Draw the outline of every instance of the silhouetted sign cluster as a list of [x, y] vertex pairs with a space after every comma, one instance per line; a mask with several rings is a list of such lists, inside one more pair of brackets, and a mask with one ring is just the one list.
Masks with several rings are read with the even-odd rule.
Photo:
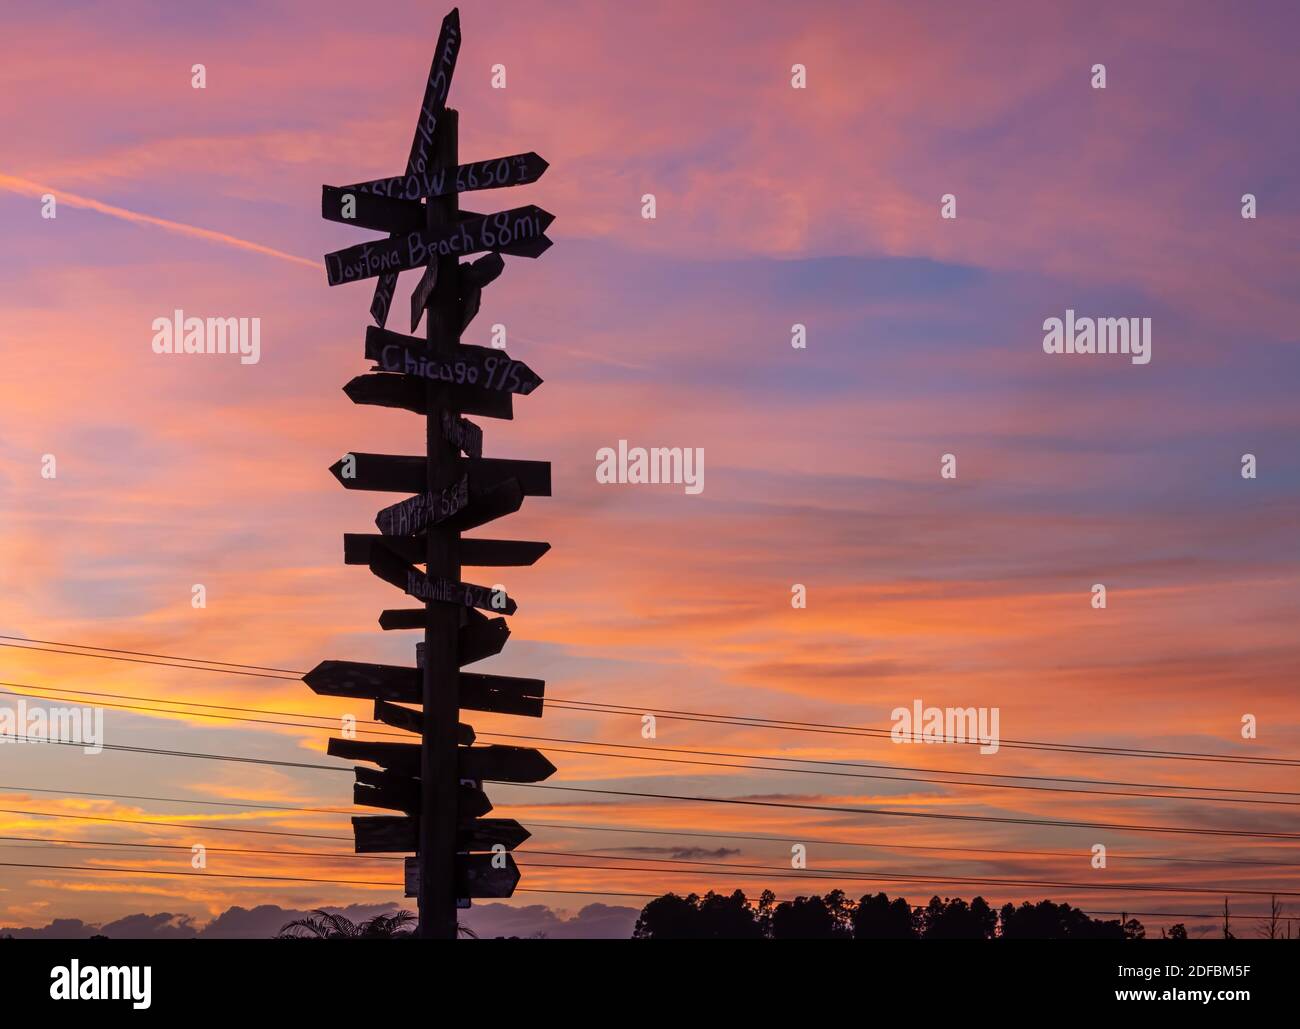
[[[552, 244], [544, 234], [554, 216], [532, 204], [485, 215], [459, 209], [458, 193], [535, 183], [548, 163], [532, 152], [465, 163], [457, 162], [457, 113], [445, 107], [461, 39], [458, 11], [443, 20], [405, 173], [344, 186], [322, 186], [322, 217], [388, 236], [332, 252], [324, 257], [329, 285], [377, 277], [364, 353], [376, 369], [349, 381], [343, 390], [353, 402], [413, 411], [426, 417], [426, 456], [348, 453], [329, 469], [345, 488], [410, 494], [377, 512], [378, 533], [346, 533], [343, 555], [423, 605], [385, 610], [378, 621], [384, 630], [424, 630], [416, 666], [333, 660], [319, 663], [303, 680], [318, 694], [372, 700], [376, 723], [414, 734], [412, 741], [331, 739], [328, 754], [378, 767], [355, 766], [354, 803], [398, 814], [353, 818], [357, 853], [416, 853], [407, 860], [407, 893], [420, 897], [421, 935], [445, 934], [464, 898], [510, 896], [520, 875], [509, 852], [529, 837], [515, 820], [483, 817], [493, 807], [481, 788], [483, 779], [531, 784], [551, 776], [556, 768], [534, 748], [475, 744], [474, 728], [456, 719], [461, 709], [540, 717], [546, 683], [535, 679], [460, 671], [463, 666], [500, 653], [511, 633], [504, 618], [518, 607], [502, 588], [462, 581], [461, 566], [530, 566], [550, 548], [545, 542], [461, 538], [461, 533], [519, 510], [525, 497], [551, 495], [549, 462], [483, 459], [483, 430], [464, 415], [513, 418], [513, 397], [530, 395], [543, 381], [529, 366], [498, 349], [460, 344], [459, 337], [479, 309], [481, 291], [503, 273], [503, 255], [537, 257]], [[402, 335], [384, 328], [400, 271], [422, 270], [411, 300], [412, 332], [428, 310], [428, 338]], [[460, 256], [485, 252], [486, 256], [461, 264]]]

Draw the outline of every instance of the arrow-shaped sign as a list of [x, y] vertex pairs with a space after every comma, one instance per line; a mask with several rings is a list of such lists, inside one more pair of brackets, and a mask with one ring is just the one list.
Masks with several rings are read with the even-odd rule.
[[[421, 780], [384, 770], [355, 765], [354, 804], [412, 813], [420, 809]], [[492, 804], [480, 787], [459, 783], [457, 794], [457, 811], [459, 817], [466, 819], [483, 816], [492, 810]]]
[[[406, 167], [407, 174], [422, 174], [430, 167], [435, 133], [438, 120], [444, 109], [461, 42], [461, 36], [458, 9], [453, 9], [442, 22]], [[397, 283], [397, 273], [382, 275], [376, 286], [371, 308], [372, 316], [379, 325], [384, 326]]]
[[418, 823], [417, 818], [404, 816], [356, 816], [351, 819], [354, 831], [355, 853], [393, 853], [417, 851]]
[[[422, 702], [422, 670], [413, 667], [331, 660], [320, 663], [303, 677], [304, 682], [317, 694], [417, 704]], [[460, 707], [467, 709], [541, 717], [545, 682], [539, 679], [461, 672], [459, 678]]]
[[[424, 492], [427, 480], [427, 459], [422, 456], [392, 455], [350, 452], [328, 468], [339, 483], [348, 489], [411, 493]], [[469, 476], [471, 503], [476, 495], [510, 479], [517, 479], [522, 495], [531, 497], [551, 496], [551, 462], [508, 459], [471, 458], [461, 461], [460, 468]]]
[[[454, 9], [444, 18], [440, 31], [406, 168], [407, 174], [422, 174], [431, 166], [434, 137], [438, 119], [444, 109], [461, 41], [458, 10]], [[380, 326], [385, 324], [399, 276], [395, 273], [381, 275], [376, 285], [371, 307], [372, 316]]]
[[341, 187], [345, 192], [374, 194], [413, 201], [457, 193], [527, 184], [537, 181], [550, 165], [534, 151], [458, 165], [453, 176], [447, 168], [427, 168], [401, 176], [395, 176]]
[[[555, 773], [556, 768], [541, 752], [533, 748], [510, 746], [490, 745], [481, 747], [461, 747], [457, 749], [458, 772], [462, 778], [478, 780], [489, 779], [505, 782], [530, 783], [543, 781]], [[380, 742], [330, 738], [327, 750], [329, 756], [350, 760], [370, 761], [392, 771], [414, 777], [420, 773], [420, 744]]]
[[[458, 542], [461, 565], [485, 567], [513, 567], [534, 565], [551, 547], [547, 542], [472, 538], [463, 538]], [[368, 565], [372, 546], [377, 543], [388, 547], [401, 558], [415, 564], [424, 563], [426, 554], [426, 540], [413, 537], [385, 537], [373, 534], [345, 534], [345, 563], [349, 565]], [[424, 620], [418, 620], [418, 625], [405, 626], [424, 628]]]
[[[354, 403], [404, 409], [419, 414], [427, 414], [428, 402], [426, 383], [414, 376], [379, 373], [372, 373], [355, 377], [343, 387], [343, 391]], [[499, 391], [490, 391], [475, 387], [439, 383], [447, 407], [459, 412], [509, 420], [513, 418], [512, 394]]]
[[427, 217], [424, 205], [417, 201], [404, 200], [343, 187], [322, 185], [322, 215], [325, 219], [369, 230], [386, 232], [392, 235], [405, 235], [422, 229], [426, 224]]
[[493, 656], [501, 652], [510, 635], [509, 627], [504, 618], [495, 618], [489, 619], [475, 611], [476, 618], [460, 630], [458, 636], [457, 651], [458, 665], [463, 666]]
[[422, 532], [431, 526], [443, 522], [466, 508], [470, 501], [468, 475], [462, 475], [458, 481], [446, 487], [437, 494], [423, 493], [382, 509], [376, 516], [376, 525], [384, 536], [411, 536]]
[[422, 172], [339, 187], [322, 185], [322, 215], [325, 219], [376, 231], [402, 234], [424, 228], [426, 215], [421, 199], [463, 192], [525, 184], [537, 181], [549, 164], [534, 152], [458, 165], [453, 178], [445, 167], [426, 167]]
[[470, 458], [481, 458], [482, 454], [483, 433], [481, 428], [468, 420], [458, 417], [451, 412], [444, 410], [439, 414], [444, 438]]
[[499, 845], [508, 851], [513, 850], [532, 836], [516, 819], [477, 819], [472, 821], [463, 821], [458, 827], [457, 834], [458, 848], [462, 851], [489, 851]]
[[458, 751], [458, 768], [461, 776], [478, 780], [488, 779], [505, 782], [530, 783], [543, 781], [555, 773], [556, 768], [540, 751], [533, 748], [497, 745], [462, 748]]
[[369, 567], [375, 575], [420, 600], [474, 607], [505, 614], [514, 614], [518, 605], [502, 591], [436, 576], [431, 578], [399, 558], [390, 550], [381, 545], [372, 545]]
[[436, 258], [491, 250], [542, 235], [555, 217], [534, 204], [494, 214], [425, 229], [402, 236], [360, 244], [326, 254], [327, 281], [331, 286], [417, 268]]
[[[459, 665], [463, 666], [499, 654], [509, 638], [509, 628], [504, 618], [489, 619], [481, 616], [481, 623], [473, 621], [459, 629], [457, 651]], [[408, 629], [426, 629], [428, 621], [428, 612], [426, 608], [410, 609], [390, 609], [382, 612], [378, 622], [385, 631]]]
[[527, 566], [534, 564], [551, 548], [548, 542], [470, 538], [460, 540], [460, 560], [463, 565], [488, 567]]
[[420, 773], [420, 754], [421, 748], [420, 744], [368, 741], [350, 739], [330, 738], [327, 747], [327, 755], [353, 761], [358, 760], [371, 761], [385, 768], [413, 777]]
[[531, 393], [543, 380], [524, 362], [512, 360], [503, 350], [467, 345], [450, 346], [440, 351], [433, 351], [425, 340], [392, 332], [370, 325], [367, 329], [365, 356], [378, 364], [377, 371], [398, 373], [439, 382], [523, 395]]
[[458, 854], [455, 860], [458, 895], [473, 898], [505, 898], [511, 896], [521, 876], [512, 856], [508, 853], [503, 855], [495, 854]]
[[[497, 251], [471, 262], [461, 262], [458, 267], [458, 274], [462, 311], [459, 328], [463, 332], [478, 312], [482, 288], [499, 276], [504, 269], [504, 261]], [[411, 297], [411, 332], [416, 331], [437, 281], [437, 264], [433, 263], [427, 266]]]
[[[417, 734], [423, 734], [424, 714], [420, 709], [410, 708], [376, 699], [374, 707], [374, 719], [387, 725]], [[469, 748], [475, 741], [475, 733], [472, 726], [458, 721], [457, 726], [457, 744]]]

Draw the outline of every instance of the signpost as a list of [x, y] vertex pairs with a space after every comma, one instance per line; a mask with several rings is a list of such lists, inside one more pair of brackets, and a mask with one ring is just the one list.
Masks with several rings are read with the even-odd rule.
[[[462, 39], [455, 9], [442, 24], [405, 173], [346, 186], [322, 186], [323, 218], [382, 234], [386, 237], [324, 255], [329, 285], [377, 278], [365, 351], [376, 370], [354, 378], [343, 388], [352, 401], [413, 412], [424, 417], [425, 455], [346, 454], [329, 469], [345, 488], [409, 494], [377, 513], [378, 533], [348, 533], [344, 539], [344, 562], [362, 565], [423, 605], [383, 611], [379, 619], [382, 630], [424, 630], [417, 667], [324, 660], [303, 678], [316, 693], [373, 700], [376, 721], [413, 734], [411, 743], [333, 738], [327, 753], [379, 767], [355, 766], [354, 803], [400, 814], [353, 818], [357, 853], [414, 852], [407, 860], [407, 894], [418, 897], [420, 936], [454, 939], [457, 909], [476, 897], [510, 897], [520, 874], [508, 852], [528, 838], [527, 830], [511, 819], [484, 819], [491, 807], [481, 781], [538, 782], [554, 773], [554, 766], [533, 748], [475, 745], [474, 728], [459, 720], [462, 709], [540, 718], [546, 684], [536, 679], [460, 671], [463, 666], [499, 654], [511, 634], [505, 620], [518, 606], [502, 589], [462, 581], [461, 565], [522, 566], [536, 562], [550, 547], [545, 542], [461, 538], [460, 533], [518, 510], [526, 496], [550, 496], [550, 465], [545, 462], [484, 459], [483, 430], [464, 415], [511, 419], [514, 396], [527, 396], [543, 383], [537, 372], [499, 349], [461, 344], [460, 337], [478, 311], [482, 290], [502, 275], [506, 256], [537, 258], [552, 245], [545, 233], [554, 216], [532, 204], [486, 215], [459, 209], [459, 193], [535, 183], [548, 163], [531, 152], [461, 164], [458, 155], [458, 114], [445, 106]], [[384, 330], [400, 271], [419, 269], [423, 273], [411, 299], [412, 332], [427, 311], [424, 339]], [[461, 255], [487, 254], [462, 264]]]

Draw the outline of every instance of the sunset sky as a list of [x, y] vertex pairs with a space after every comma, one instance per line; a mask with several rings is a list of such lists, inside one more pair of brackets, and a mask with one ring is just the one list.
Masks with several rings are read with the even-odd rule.
[[[545, 678], [549, 705], [542, 720], [467, 713], [484, 742], [540, 746], [559, 769], [547, 786], [997, 818], [1300, 834], [1300, 767], [893, 743], [888, 738], [671, 719], [666, 710], [886, 730], [896, 706], [997, 707], [1002, 739], [1293, 760], [1299, 756], [1300, 362], [1297, 15], [1293, 4], [583, 3], [466, 2], [450, 105], [459, 111], [462, 161], [535, 150], [551, 163], [538, 184], [466, 197], [463, 206], [488, 212], [535, 202], [556, 216], [541, 260], [509, 258], [463, 341], [486, 346], [492, 324], [546, 381], [505, 422], [482, 418], [486, 456], [551, 460], [555, 493], [473, 534], [552, 543], [534, 568], [466, 570], [467, 581], [504, 584], [520, 604], [504, 654], [468, 669]], [[340, 387], [361, 372], [371, 284], [327, 285], [322, 255], [376, 236], [320, 219], [320, 187], [402, 173], [440, 21], [450, 4], [15, 2], [1, 15], [0, 340], [0, 634], [304, 671], [326, 658], [413, 664], [415, 633], [380, 631], [379, 611], [407, 605], [392, 587], [342, 560], [342, 533], [372, 531], [374, 512], [400, 496], [343, 490], [327, 470], [344, 452], [420, 453], [424, 422], [412, 414], [351, 404]], [[0, 866], [0, 927], [43, 927], [62, 919], [185, 935], [233, 908], [402, 905], [401, 857], [355, 859], [350, 853], [351, 765], [323, 754], [339, 715], [371, 716], [367, 702], [315, 696], [302, 682], [77, 657], [0, 647], [0, 690], [100, 692], [324, 717], [315, 729], [106, 708], [108, 743], [339, 766], [339, 772], [54, 746], [0, 744], [0, 837], [0, 862], [190, 872], [189, 847], [336, 852], [344, 857], [209, 853], [207, 872], [394, 883], [368, 886]], [[1143, 912], [1149, 935], [1174, 921], [1217, 934], [1224, 889], [1277, 892], [1300, 917], [1300, 840], [919, 818], [488, 785], [496, 816], [518, 818], [534, 835], [517, 853], [527, 891], [464, 913], [483, 932], [626, 935], [644, 899], [668, 891], [825, 892], [1068, 900], [1093, 913]], [[1152, 318], [1153, 359], [1043, 354], [1043, 319], [1078, 315]], [[261, 318], [261, 361], [152, 352], [153, 319], [186, 315]], [[597, 484], [595, 452], [619, 444], [704, 448], [705, 487]], [[1159, 799], [862, 778], [876, 763], [884, 776], [1051, 776], [1019, 785], [1176, 795]], [[1208, 894], [925, 881], [924, 876], [1209, 888]], [[417, 273], [403, 274], [388, 327], [401, 332]], [[175, 845], [174, 850], [35, 844], [33, 838]], [[181, 823], [180, 827], [53, 819], [23, 811]], [[1231, 895], [1233, 915], [1267, 911], [1267, 895]], [[573, 710], [562, 701], [625, 705], [623, 714]], [[249, 931], [268, 936], [282, 920], [272, 911]], [[642, 713], [658, 713], [656, 739], [642, 739]], [[943, 454], [957, 456], [957, 479], [939, 477]], [[807, 66], [807, 89], [790, 88], [793, 64]], [[807, 349], [791, 348], [793, 324], [807, 325]]]

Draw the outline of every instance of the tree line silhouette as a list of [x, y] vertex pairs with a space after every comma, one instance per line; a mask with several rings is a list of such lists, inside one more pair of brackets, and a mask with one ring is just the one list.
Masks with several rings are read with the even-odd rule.
[[[776, 903], [774, 892], [765, 889], [755, 905], [738, 889], [729, 895], [711, 891], [703, 896], [666, 894], [645, 904], [634, 928], [633, 939], [1080, 939], [1145, 939], [1145, 927], [1136, 918], [1097, 920], [1071, 905], [1047, 900], [1005, 904], [997, 911], [979, 895], [968, 903], [964, 899], [932, 897], [925, 907], [913, 907], [903, 897], [889, 898], [883, 891], [854, 901], [842, 889]], [[1173, 925], [1166, 938], [1188, 938], [1184, 924]]]

